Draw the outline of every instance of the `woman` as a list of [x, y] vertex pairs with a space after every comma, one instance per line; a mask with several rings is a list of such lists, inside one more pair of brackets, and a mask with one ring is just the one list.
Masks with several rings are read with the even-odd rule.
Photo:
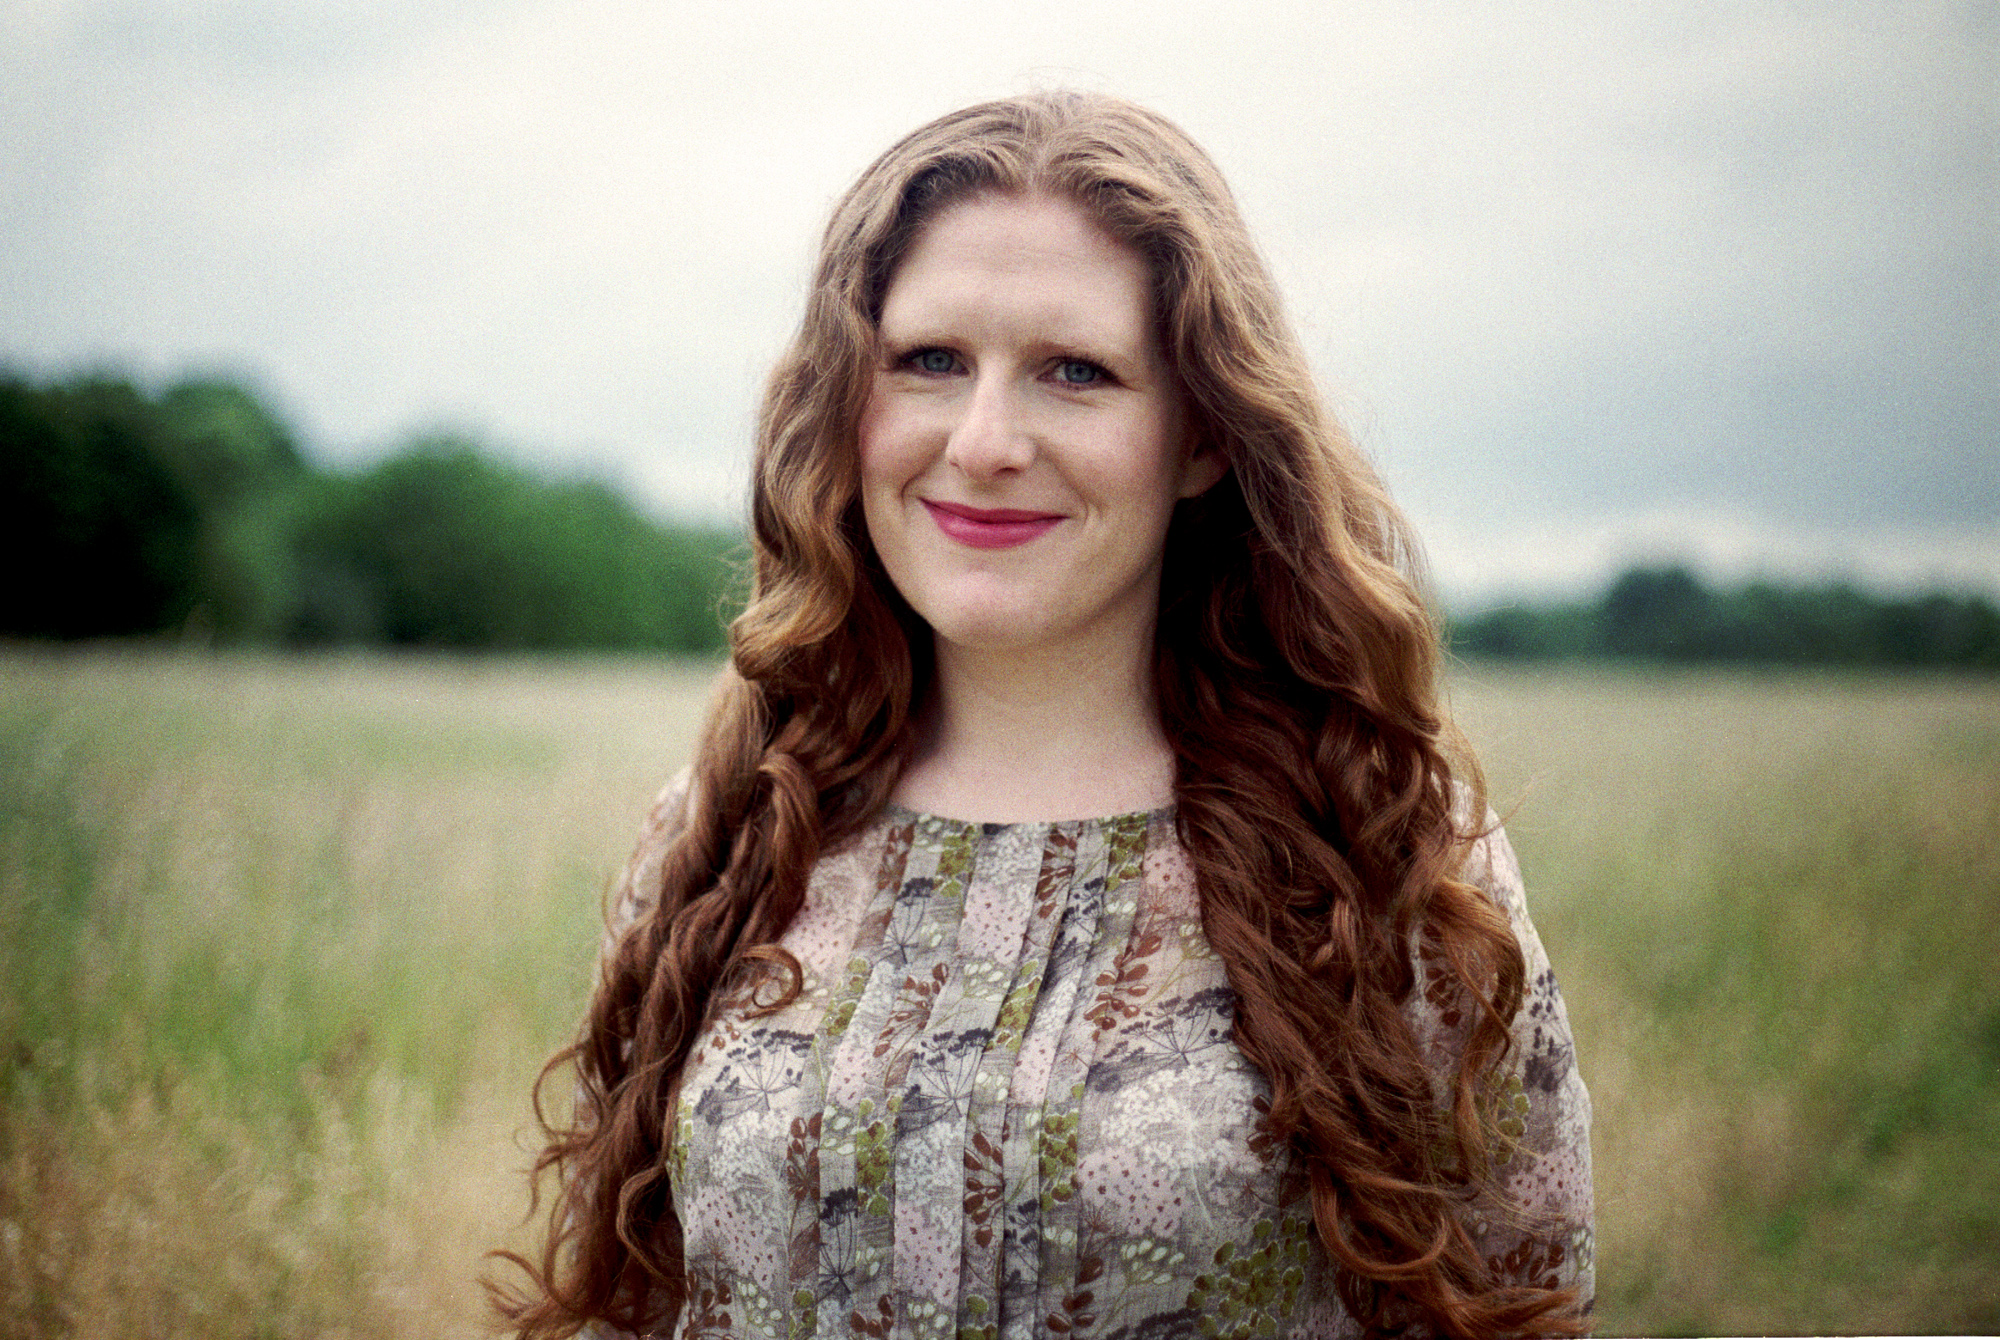
[[692, 772], [663, 794], [626, 876], [597, 991], [570, 1062], [580, 1098], [540, 1159], [562, 1177], [535, 1295], [506, 1307], [521, 1333], [948, 1335], [1554, 1333], [1582, 1330], [1592, 1282], [1587, 1119], [1562, 1007], [1473, 765], [1437, 708], [1435, 629], [1411, 581], [1411, 541], [1368, 466], [1327, 417], [1227, 188], [1201, 150], [1161, 117], [1112, 99], [1057, 93], [976, 106], [919, 129], [878, 160], [835, 207], [801, 331], [771, 380], [762, 416], [754, 500], [755, 588]]

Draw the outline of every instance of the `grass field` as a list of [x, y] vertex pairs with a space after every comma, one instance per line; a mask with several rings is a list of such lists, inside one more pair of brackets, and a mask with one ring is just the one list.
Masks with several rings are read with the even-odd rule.
[[[598, 931], [598, 900], [656, 786], [686, 756], [708, 673], [650, 663], [228, 658], [110, 650], [0, 654], [0, 1336], [426, 1337], [481, 1334], [480, 1252], [521, 1240], [528, 1083], [579, 1011]], [[1601, 1328], [1608, 1333], [1971, 1331], [2000, 1329], [2000, 731], [2000, 684], [1992, 681], [1505, 672], [1469, 666], [1455, 678], [1454, 706], [1481, 747], [1569, 1003], [1596, 1109]]]

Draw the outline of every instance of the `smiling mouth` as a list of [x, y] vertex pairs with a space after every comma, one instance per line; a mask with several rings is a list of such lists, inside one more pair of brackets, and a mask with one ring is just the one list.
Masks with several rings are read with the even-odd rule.
[[1015, 547], [1042, 535], [1065, 518], [1060, 514], [1018, 509], [986, 509], [922, 499], [923, 504], [942, 532], [950, 539], [973, 548], [994, 549]]

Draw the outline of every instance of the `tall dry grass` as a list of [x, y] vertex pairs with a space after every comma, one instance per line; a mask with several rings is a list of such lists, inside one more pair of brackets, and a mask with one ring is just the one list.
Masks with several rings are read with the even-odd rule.
[[[642, 663], [226, 658], [12, 650], [0, 656], [0, 1336], [449, 1336], [481, 1333], [480, 1253], [520, 1241], [527, 1086], [572, 1025], [587, 987], [600, 896], [655, 786], [687, 753], [707, 671]], [[1462, 672], [1455, 704], [1484, 751], [1571, 1007], [1596, 1105], [1602, 1323], [1608, 1332], [1951, 1330], [2000, 1327], [2000, 960], [1989, 943], [2000, 905], [2000, 686], [1966, 681], [1509, 674]]]
[[1595, 1109], [1601, 1317], [1612, 1334], [1990, 1332], [2000, 1328], [2000, 958], [1991, 938], [2000, 922], [2000, 681], [1733, 674], [1499, 673], [1473, 666], [1459, 675], [1455, 707], [1481, 746], [1529, 879], [1531, 902], [1565, 988]]
[[541, 1062], [572, 1027], [588, 984], [600, 895], [654, 789], [687, 752], [709, 674], [703, 667], [350, 658], [312, 661], [11, 651], [0, 664], [0, 1114], [0, 1336], [438, 1336], [481, 1334], [480, 1253], [506, 1240], [521, 1215], [526, 1092]]

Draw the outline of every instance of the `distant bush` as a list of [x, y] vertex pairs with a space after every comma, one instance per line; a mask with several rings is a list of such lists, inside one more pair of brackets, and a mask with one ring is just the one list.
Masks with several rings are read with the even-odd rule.
[[465, 439], [426, 439], [357, 474], [315, 469], [287, 430], [251, 393], [225, 382], [190, 380], [152, 399], [125, 381], [100, 377], [40, 388], [0, 375], [0, 539], [24, 580], [0, 597], [0, 634], [59, 639], [186, 632], [226, 642], [278, 645], [379, 644], [476, 649], [633, 649], [710, 653], [724, 645], [724, 595], [736, 536], [723, 529], [664, 525], [648, 518], [610, 487], [592, 480], [549, 481], [490, 459]]
[[1537, 606], [1505, 606], [1452, 622], [1452, 646], [1463, 654], [1515, 660], [1618, 658], [1667, 663], [1724, 663], [1811, 666], [1936, 667], [2000, 670], [2000, 612], [1983, 596], [1934, 592], [1906, 598], [1883, 597], [1846, 584], [1795, 587], [1761, 580], [1730, 589], [1710, 588], [1684, 566], [1637, 567], [1622, 573], [1597, 599]]

